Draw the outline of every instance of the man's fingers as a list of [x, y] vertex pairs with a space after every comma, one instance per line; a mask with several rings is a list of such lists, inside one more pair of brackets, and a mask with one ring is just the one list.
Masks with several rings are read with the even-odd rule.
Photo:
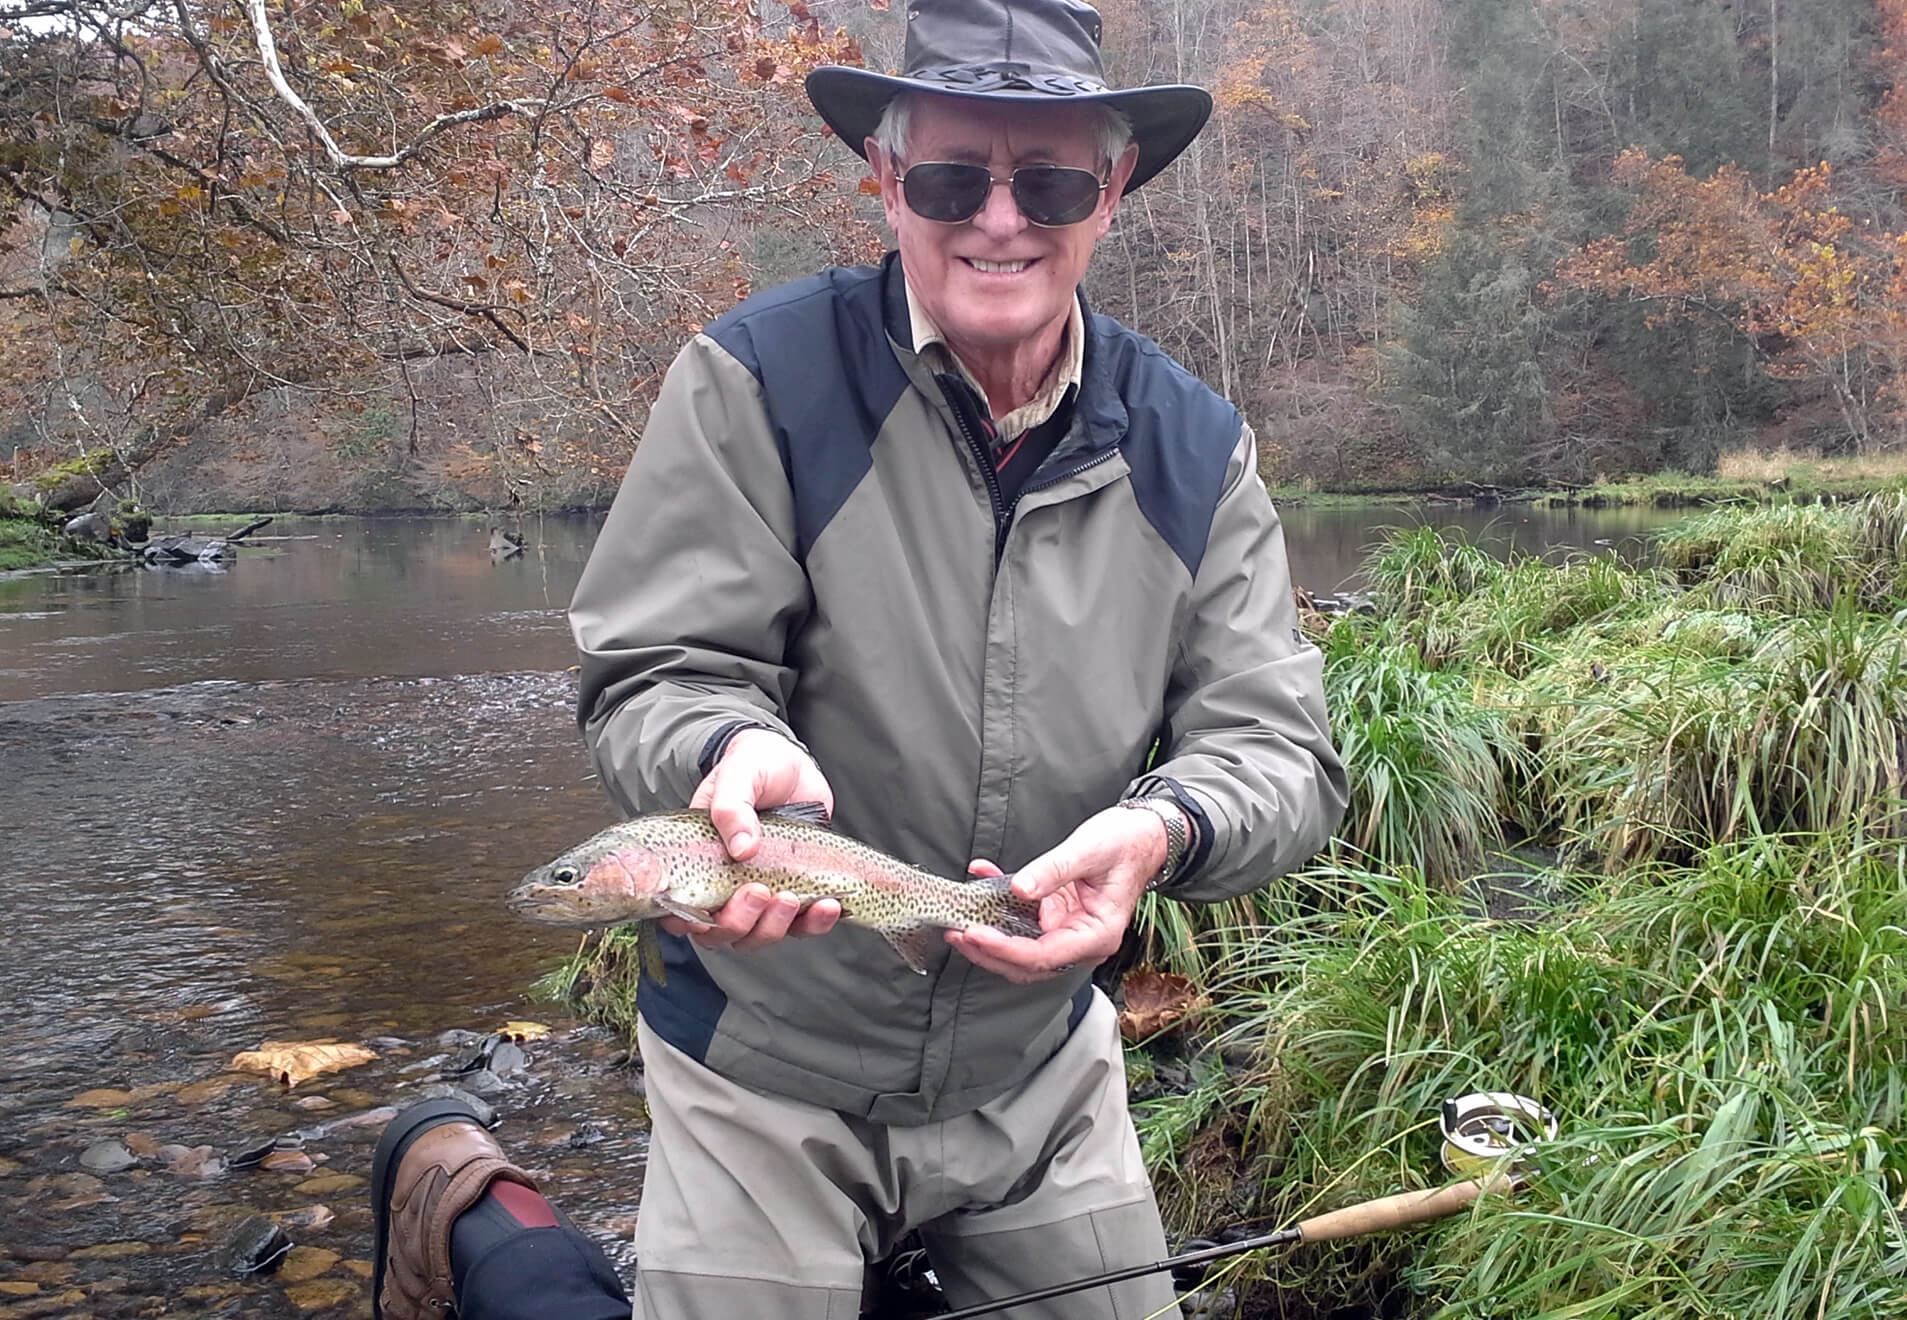
[[826, 934], [835, 926], [842, 914], [841, 904], [836, 899], [823, 899], [814, 903], [801, 913], [792, 926], [790, 933], [799, 936], [814, 936]]
[[717, 785], [709, 804], [710, 819], [722, 838], [731, 858], [744, 862], [753, 856], [759, 840], [760, 825], [753, 803], [753, 793], [746, 794], [725, 782]]
[[732, 945], [755, 930], [758, 920], [775, 898], [764, 885], [749, 883], [738, 889], [716, 914], [715, 924], [701, 931], [690, 931], [691, 936], [698, 945], [712, 948]]
[[1057, 849], [1040, 856], [1015, 873], [1012, 883], [1012, 892], [1023, 899], [1038, 901], [1059, 890], [1074, 879], [1073, 868], [1065, 854]]
[[801, 900], [793, 893], [781, 892], [771, 896], [761, 910], [750, 929], [734, 942], [732, 947], [739, 951], [753, 951], [786, 938], [801, 909]]
[[843, 911], [837, 899], [823, 899], [804, 907], [801, 899], [791, 893], [774, 894], [763, 885], [752, 883], [739, 888], [717, 913], [714, 924], [696, 923], [673, 917], [663, 917], [661, 924], [669, 933], [688, 936], [701, 948], [731, 947], [744, 952], [758, 949], [784, 938], [824, 935], [840, 920]]

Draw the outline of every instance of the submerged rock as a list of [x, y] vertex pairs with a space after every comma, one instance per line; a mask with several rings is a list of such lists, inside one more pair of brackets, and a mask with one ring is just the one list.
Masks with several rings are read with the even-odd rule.
[[292, 1248], [291, 1240], [280, 1226], [262, 1215], [252, 1215], [242, 1221], [216, 1257], [220, 1267], [226, 1273], [249, 1274], [273, 1269]]
[[496, 1111], [488, 1102], [467, 1090], [446, 1084], [440, 1083], [426, 1086], [420, 1091], [423, 1098], [452, 1098], [461, 1100], [471, 1106], [479, 1123], [486, 1128], [494, 1127], [497, 1121]]
[[79, 1157], [80, 1166], [92, 1173], [101, 1174], [116, 1173], [135, 1166], [138, 1162], [137, 1157], [119, 1140], [104, 1140], [89, 1146]]

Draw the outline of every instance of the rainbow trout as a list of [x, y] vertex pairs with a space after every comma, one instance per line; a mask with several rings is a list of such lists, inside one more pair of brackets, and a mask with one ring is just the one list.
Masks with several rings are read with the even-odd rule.
[[1008, 877], [949, 880], [903, 862], [831, 829], [818, 803], [760, 811], [761, 841], [755, 856], [745, 864], [731, 859], [705, 810], [649, 812], [609, 828], [530, 873], [508, 896], [507, 904], [517, 915], [546, 924], [595, 927], [674, 916], [705, 923], [743, 883], [759, 882], [773, 891], [794, 893], [808, 903], [831, 897], [841, 904], [844, 919], [880, 932], [912, 970], [924, 974], [934, 949], [933, 931], [989, 926], [1013, 936], [1039, 937], [1038, 904], [1011, 894]]

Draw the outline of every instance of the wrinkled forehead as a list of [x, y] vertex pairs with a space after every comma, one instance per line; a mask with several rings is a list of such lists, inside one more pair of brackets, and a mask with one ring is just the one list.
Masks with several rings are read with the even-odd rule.
[[989, 102], [971, 98], [924, 94], [913, 97], [908, 128], [908, 153], [913, 159], [983, 163], [1058, 163], [1092, 168], [1097, 165], [1099, 117], [1090, 106], [1075, 104], [1044, 105], [1024, 102]]

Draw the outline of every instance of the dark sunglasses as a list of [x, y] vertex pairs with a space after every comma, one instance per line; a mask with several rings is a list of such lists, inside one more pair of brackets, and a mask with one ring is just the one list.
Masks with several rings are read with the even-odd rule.
[[929, 162], [914, 164], [897, 177], [908, 207], [923, 218], [944, 223], [959, 223], [974, 217], [986, 204], [995, 183], [1006, 182], [1017, 206], [1029, 222], [1039, 227], [1062, 227], [1076, 224], [1092, 215], [1107, 184], [1089, 169], [1051, 165], [1025, 166], [1015, 169], [1008, 180], [995, 180], [987, 166], [965, 163]]

